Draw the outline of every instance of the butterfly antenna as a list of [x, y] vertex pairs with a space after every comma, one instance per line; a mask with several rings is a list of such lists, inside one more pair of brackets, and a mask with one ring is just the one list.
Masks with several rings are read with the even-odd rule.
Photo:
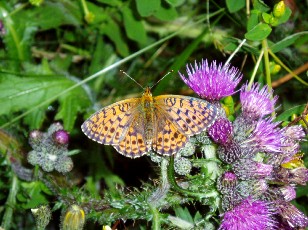
[[144, 87], [138, 83], [135, 79], [130, 76], [125, 72], [122, 70], [120, 70], [120, 72], [127, 76], [129, 78], [133, 81], [144, 90]]
[[170, 71], [167, 73], [153, 85], [149, 88], [151, 89], [155, 86], [166, 77], [170, 74], [174, 72], [172, 69], [171, 71]]

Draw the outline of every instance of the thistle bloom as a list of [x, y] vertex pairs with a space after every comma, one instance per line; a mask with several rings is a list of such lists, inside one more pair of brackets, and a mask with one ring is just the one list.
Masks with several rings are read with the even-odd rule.
[[199, 64], [195, 61], [195, 67], [192, 65], [187, 65], [186, 69], [188, 76], [188, 78], [183, 75], [184, 74], [179, 73], [183, 81], [197, 94], [202, 98], [206, 99], [210, 101], [217, 101], [224, 97], [228, 96], [233, 94], [236, 87], [240, 81], [242, 77], [242, 75], [237, 68], [233, 67], [230, 68], [230, 65], [223, 66], [221, 63], [217, 66], [215, 60], [209, 65], [207, 60], [203, 61]]
[[300, 148], [299, 142], [303, 140], [305, 136], [305, 135], [304, 131], [302, 127], [298, 125], [294, 126], [292, 126], [286, 127], [282, 129], [282, 133], [285, 138], [284, 137], [283, 147], [283, 151], [289, 158], [293, 156], [297, 153], [299, 152]]
[[255, 128], [254, 129], [248, 138], [248, 140], [242, 143], [242, 147], [251, 147], [255, 149], [255, 150], [267, 152], [280, 153], [282, 152], [282, 150], [284, 139], [281, 129], [278, 128], [279, 123], [272, 122], [272, 119], [268, 119], [264, 120], [259, 120], [256, 124]]
[[288, 224], [290, 227], [295, 228], [299, 227], [304, 228], [308, 226], [308, 218], [299, 210], [293, 205], [291, 203], [283, 201], [284, 200], [276, 200], [275, 202], [277, 211]]
[[222, 118], [220, 119], [219, 119], [209, 128], [208, 133], [211, 138], [217, 143], [219, 143], [223, 145], [225, 145], [229, 142], [232, 137], [232, 132], [233, 130], [231, 122], [229, 120]]
[[284, 186], [280, 188], [279, 187], [279, 191], [282, 196], [283, 197], [285, 201], [290, 201], [296, 198], [296, 192], [293, 186]]
[[255, 161], [250, 159], [241, 159], [232, 164], [232, 166], [235, 174], [241, 179], [247, 180], [248, 179], [261, 179], [270, 176], [273, 170], [273, 166], [258, 162]]
[[250, 89], [248, 84], [243, 85], [241, 89], [240, 95], [240, 99], [242, 107], [242, 111], [243, 115], [245, 118], [249, 118], [255, 120], [257, 120], [273, 112], [274, 110], [274, 106], [278, 98], [276, 95], [273, 99], [272, 97], [273, 91], [272, 89], [269, 93], [269, 89], [268, 86], [264, 86], [261, 90], [260, 88], [260, 84], [257, 83], [253, 84], [251, 88]]
[[223, 219], [221, 225], [219, 229], [222, 230], [229, 230], [250, 229], [259, 230], [270, 229], [274, 229], [275, 223], [272, 218], [273, 213], [269, 206], [266, 202], [258, 200], [252, 200], [251, 198], [247, 198], [238, 205], [231, 210], [224, 213]]

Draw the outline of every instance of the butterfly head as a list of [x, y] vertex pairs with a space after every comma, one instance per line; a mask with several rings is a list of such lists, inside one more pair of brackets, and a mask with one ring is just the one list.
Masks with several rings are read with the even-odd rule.
[[151, 88], [150, 87], [146, 87], [142, 96], [145, 97], [152, 97]]

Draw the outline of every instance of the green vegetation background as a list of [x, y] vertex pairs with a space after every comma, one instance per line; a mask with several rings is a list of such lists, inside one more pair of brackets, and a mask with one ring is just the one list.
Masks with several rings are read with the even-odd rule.
[[[174, 70], [154, 88], [153, 95], [172, 94], [194, 95], [178, 77], [178, 70], [185, 72], [185, 64], [206, 59], [224, 63], [243, 38], [247, 38], [246, 42], [230, 63], [241, 69], [244, 75], [243, 83], [250, 80], [259, 55], [266, 41], [269, 48], [278, 59], [262, 60], [254, 79], [263, 84], [273, 84], [275, 92], [279, 97], [278, 115], [282, 114], [280, 120], [291, 121], [295, 115], [299, 116], [308, 100], [307, 83], [307, 8], [306, 1], [287, 1], [290, 10], [281, 21], [272, 21], [266, 13], [270, 14], [276, 1], [253, 1], [249, 7], [245, 0], [208, 1], [196, 0], [95, 0], [91, 1], [81, 0], [32, 0], [28, 1], [14, 0], [7, 1], [1, 0], [0, 5], [0, 47], [0, 133], [1, 156], [0, 187], [0, 216], [4, 214], [6, 200], [10, 193], [12, 173], [9, 160], [6, 156], [10, 152], [26, 165], [25, 156], [30, 149], [27, 140], [29, 132], [34, 129], [46, 130], [53, 122], [60, 121], [70, 133], [70, 149], [79, 149], [80, 153], [73, 156], [75, 166], [70, 178], [76, 185], [90, 191], [99, 196], [104, 189], [115, 190], [115, 185], [139, 186], [150, 177], [155, 178], [155, 166], [147, 159], [131, 160], [117, 154], [113, 148], [96, 144], [85, 137], [79, 128], [82, 122], [91, 114], [103, 106], [127, 98], [140, 96], [142, 89], [118, 70], [124, 70], [143, 86], [153, 85], [169, 71]], [[44, 203], [55, 202], [49, 193], [37, 184], [23, 183], [19, 193], [32, 191], [30, 197], [24, 197], [18, 193], [14, 209], [16, 214], [11, 223], [15, 226], [27, 226], [31, 229], [34, 220], [28, 209]], [[296, 77], [284, 83], [279, 82], [289, 73], [279, 64], [279, 60], [292, 71], [301, 68]], [[307, 186], [298, 189], [298, 203], [307, 204]], [[270, 83], [265, 69], [268, 64], [271, 68]], [[308, 207], [304, 206], [300, 208], [308, 213]], [[307, 152], [307, 147], [303, 146], [303, 152]], [[53, 222], [59, 221], [55, 215]], [[236, 113], [239, 109], [234, 103]]]

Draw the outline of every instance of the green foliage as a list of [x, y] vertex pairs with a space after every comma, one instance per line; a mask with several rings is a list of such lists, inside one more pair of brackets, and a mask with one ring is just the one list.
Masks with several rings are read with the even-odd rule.
[[[14, 0], [0, 2], [0, 105], [0, 223], [6, 229], [13, 226], [25, 229], [33, 229], [35, 224], [30, 210], [49, 205], [54, 213], [52, 222], [60, 222], [66, 210], [76, 203], [85, 213], [88, 229], [101, 229], [101, 225], [109, 225], [119, 229], [130, 228], [132, 224], [142, 229], [157, 226], [167, 229], [186, 225], [196, 229], [216, 229], [219, 223], [220, 199], [216, 187], [217, 176], [224, 170], [216, 157], [209, 159], [204, 157], [205, 142], [200, 141], [202, 137], [195, 142], [198, 153], [184, 158], [193, 165], [189, 175], [179, 175], [175, 173], [172, 161], [156, 163], [150, 162], [148, 157], [138, 160], [130, 160], [119, 155], [112, 147], [99, 145], [88, 140], [80, 130], [80, 125], [88, 116], [102, 107], [125, 98], [141, 96], [142, 89], [118, 71], [122, 69], [143, 86], [152, 86], [169, 71], [174, 70], [153, 88], [153, 94], [192, 94], [179, 78], [177, 72], [184, 69], [186, 64], [194, 64], [195, 60], [208, 59], [224, 63], [229, 55], [237, 48], [240, 41], [246, 38], [246, 42], [231, 61], [232, 65], [240, 67], [245, 77], [242, 82], [257, 81], [262, 84], [275, 85], [275, 93], [279, 95], [279, 110], [276, 119], [286, 125], [302, 114], [308, 101], [306, 73], [300, 71], [294, 76], [294, 70], [304, 66], [307, 55], [306, 49], [308, 36], [304, 2], [296, 1], [297, 7], [291, 9], [281, 3], [271, 5], [265, 1], [253, 0], [248, 13], [245, 0], [209, 1], [208, 5], [203, 1], [165, 0], [64, 0], [60, 1], [46, 0]], [[32, 166], [26, 159], [31, 149], [27, 140], [32, 129], [44, 129], [59, 120], [70, 134], [69, 150], [75, 165], [71, 173], [44, 172], [39, 165]], [[238, 97], [231, 96], [221, 101], [231, 121], [239, 112]], [[303, 204], [307, 203], [307, 185], [298, 189], [298, 206], [307, 213]], [[295, 78], [281, 84], [290, 71]], [[269, 71], [272, 66], [282, 67], [280, 71]], [[307, 152], [307, 145], [303, 145], [302, 152]], [[51, 150], [47, 148], [43, 151], [37, 150], [38, 154]]]

